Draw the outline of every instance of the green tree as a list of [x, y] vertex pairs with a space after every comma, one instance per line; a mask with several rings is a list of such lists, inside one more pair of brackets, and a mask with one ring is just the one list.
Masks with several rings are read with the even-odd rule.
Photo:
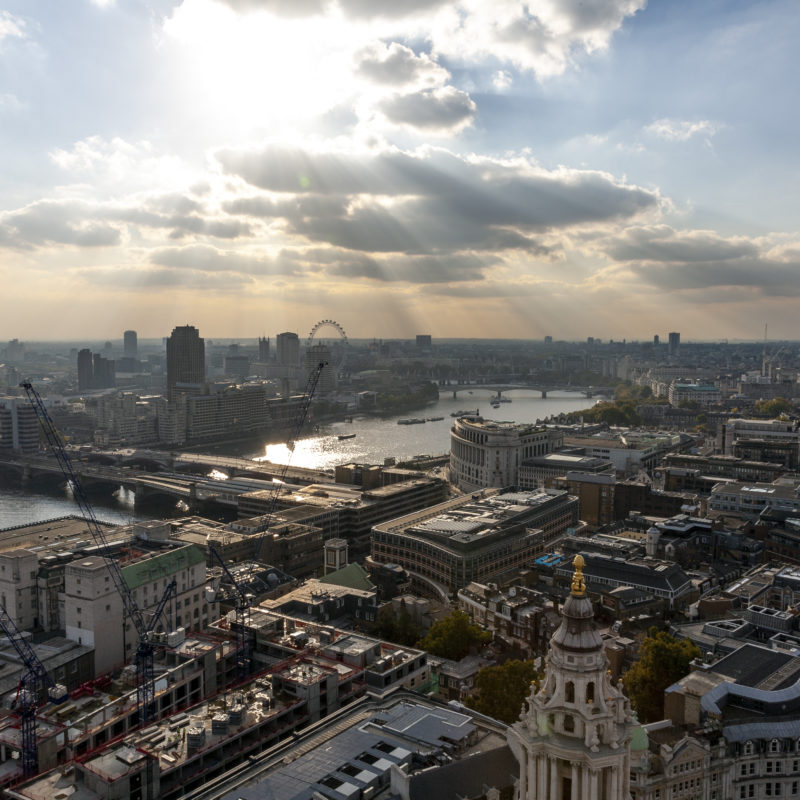
[[477, 693], [467, 698], [466, 703], [469, 707], [479, 712], [509, 724], [519, 719], [523, 703], [528, 698], [532, 681], [538, 686], [541, 675], [537, 672], [533, 661], [510, 660], [502, 665], [485, 667], [477, 673], [475, 684]]
[[627, 694], [641, 721], [645, 723], [663, 719], [664, 699], [664, 691], [671, 685], [689, 673], [691, 660], [702, 656], [700, 649], [688, 639], [678, 639], [652, 626], [642, 642], [638, 659], [623, 677]]
[[759, 400], [754, 405], [754, 409], [757, 414], [771, 418], [775, 418], [782, 414], [792, 411], [793, 407], [792, 402], [783, 397], [777, 397], [770, 400]]
[[471, 647], [477, 645], [483, 645], [491, 641], [492, 635], [471, 622], [467, 614], [459, 610], [455, 610], [445, 618], [434, 623], [427, 635], [419, 642], [419, 647], [434, 655], [444, 658], [458, 660], [468, 654]]

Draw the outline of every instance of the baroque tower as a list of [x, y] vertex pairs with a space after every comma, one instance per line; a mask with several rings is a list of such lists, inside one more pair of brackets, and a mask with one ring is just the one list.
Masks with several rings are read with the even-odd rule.
[[544, 682], [539, 690], [532, 684], [530, 696], [518, 722], [509, 728], [507, 735], [509, 746], [520, 764], [518, 800], [629, 800], [630, 742], [635, 722], [621, 684], [612, 683], [602, 640], [594, 623], [592, 603], [587, 596], [583, 573], [584, 559], [578, 554], [573, 561], [575, 569], [570, 594], [563, 607], [561, 624], [551, 639]]

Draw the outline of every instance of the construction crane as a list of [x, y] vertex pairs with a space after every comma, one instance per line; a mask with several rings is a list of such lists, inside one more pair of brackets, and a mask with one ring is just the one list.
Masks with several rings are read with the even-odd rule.
[[110, 575], [123, 604], [124, 612], [132, 622], [137, 632], [137, 646], [135, 659], [138, 724], [145, 725], [155, 717], [155, 683], [154, 672], [155, 630], [170, 599], [177, 595], [177, 585], [174, 580], [167, 586], [154, 615], [148, 620], [138, 605], [134, 596], [126, 582], [118, 562], [104, 534], [55, 425], [44, 404], [41, 397], [32, 384], [26, 382], [19, 385], [24, 389], [44, 431], [48, 444], [60, 467], [62, 474], [72, 487], [73, 497], [79, 508], [90, 534], [104, 557]]
[[309, 374], [302, 405], [295, 416], [286, 445], [291, 456], [282, 467], [279, 478], [275, 479], [266, 514], [256, 529], [256, 543], [251, 561], [244, 573], [237, 578], [233, 576], [213, 542], [208, 541], [208, 547], [211, 558], [219, 564], [233, 588], [236, 646], [237, 674], [240, 680], [245, 680], [250, 671], [250, 662], [249, 641], [246, 630], [246, 623], [253, 597], [247, 589], [247, 585], [252, 578], [256, 562], [271, 521], [284, 480], [287, 474], [296, 442], [301, 433], [323, 369], [327, 366], [327, 362], [320, 362]]
[[27, 670], [20, 682], [16, 703], [16, 708], [20, 717], [22, 742], [21, 753], [23, 774], [26, 778], [38, 773], [38, 763], [36, 717], [43, 690], [46, 689], [49, 699], [57, 704], [65, 701], [68, 696], [66, 689], [63, 685], [55, 683], [27, 640], [20, 632], [4, 607], [0, 604], [0, 627], [20, 657]]

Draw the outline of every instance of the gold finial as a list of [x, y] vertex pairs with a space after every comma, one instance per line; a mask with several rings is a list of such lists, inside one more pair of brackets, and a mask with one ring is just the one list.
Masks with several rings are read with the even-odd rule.
[[586, 592], [586, 587], [583, 575], [583, 568], [585, 564], [584, 558], [579, 554], [577, 554], [573, 561], [575, 572], [572, 580], [571, 591], [574, 596], [584, 596]]

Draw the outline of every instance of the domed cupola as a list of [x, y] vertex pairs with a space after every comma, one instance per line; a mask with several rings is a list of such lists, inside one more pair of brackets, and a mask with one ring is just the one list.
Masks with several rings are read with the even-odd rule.
[[552, 637], [546, 663], [544, 683], [538, 690], [533, 685], [526, 709], [508, 733], [509, 744], [522, 765], [519, 798], [559, 800], [629, 800], [629, 778], [630, 744], [633, 722], [629, 701], [618, 684], [612, 683], [602, 638], [595, 625], [592, 604], [588, 597], [583, 572], [585, 564], [582, 555], [576, 555], [570, 593], [563, 607], [561, 624]]

